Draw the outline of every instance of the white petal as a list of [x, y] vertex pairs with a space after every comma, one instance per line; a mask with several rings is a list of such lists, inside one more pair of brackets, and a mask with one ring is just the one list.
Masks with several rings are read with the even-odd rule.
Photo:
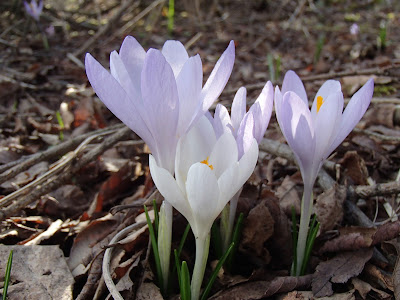
[[236, 141], [234, 137], [230, 132], [226, 132], [218, 139], [210, 155], [209, 160], [209, 164], [213, 166], [214, 171], [217, 178], [226, 170], [229, 166], [238, 161], [238, 153]]
[[188, 201], [191, 207], [195, 224], [191, 224], [195, 236], [200, 236], [210, 231], [212, 224], [220, 212], [217, 209], [220, 192], [215, 174], [207, 165], [200, 163], [196, 163], [189, 169], [186, 186], [186, 192], [188, 199]]
[[285, 93], [290, 91], [296, 93], [303, 101], [307, 106], [308, 108], [308, 100], [306, 92], [303, 84], [301, 80], [297, 74], [293, 71], [289, 70], [285, 75], [282, 86], [282, 94], [284, 95]]
[[181, 42], [174, 40], [169, 40], [164, 43], [162, 50], [162, 53], [172, 68], [175, 77], [177, 77], [185, 63], [189, 58], [188, 54], [185, 48]]
[[331, 153], [342, 142], [353, 129], [357, 124], [365, 113], [369, 105], [373, 95], [374, 88], [374, 84], [373, 79], [370, 79], [361, 89], [354, 94], [343, 113], [342, 120], [338, 133], [330, 148]]
[[185, 186], [187, 174], [190, 167], [195, 163], [205, 160], [210, 154], [216, 142], [216, 139], [213, 127], [207, 118], [203, 116], [187, 134], [179, 139], [177, 146], [175, 164], [175, 174], [178, 184], [182, 189]]
[[171, 174], [165, 169], [158, 166], [153, 156], [149, 154], [149, 165], [152, 178], [157, 188], [164, 198], [188, 220], [188, 221], [193, 220], [192, 212], [189, 204], [185, 197], [184, 193], [187, 191], [185, 190], [182, 191]]
[[233, 129], [231, 120], [228, 112], [225, 106], [221, 105], [222, 104], [217, 104], [214, 115], [213, 124], [214, 129], [217, 137], [218, 139], [224, 132], [229, 132], [233, 133], [232, 130]]
[[249, 178], [253, 172], [257, 162], [259, 150], [258, 149], [258, 145], [257, 141], [253, 138], [253, 140], [248, 150], [247, 150], [239, 161], [238, 169], [237, 184], [233, 189], [233, 194], [231, 197], [240, 189]]
[[254, 122], [253, 111], [248, 111], [242, 121], [237, 134], [236, 140], [238, 148], [238, 158], [240, 159], [243, 155], [248, 150], [252, 143], [254, 136], [253, 131], [254, 133]]
[[203, 88], [201, 93], [201, 97], [203, 102], [203, 111], [206, 112], [219, 96], [224, 88], [231, 74], [233, 67], [235, 56], [235, 48], [234, 43], [235, 42], [231, 41], [228, 47], [221, 56], [217, 62], [215, 66]]
[[243, 119], [246, 112], [246, 89], [242, 86], [236, 93], [233, 101], [231, 111], [231, 115], [232, 125], [236, 133]]

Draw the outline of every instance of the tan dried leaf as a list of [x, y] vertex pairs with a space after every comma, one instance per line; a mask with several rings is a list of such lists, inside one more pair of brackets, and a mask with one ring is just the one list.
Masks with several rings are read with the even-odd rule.
[[356, 251], [343, 252], [328, 261], [322, 262], [317, 266], [316, 271], [313, 275], [312, 286], [312, 290], [315, 296], [318, 297], [330, 296], [333, 294], [332, 283], [346, 283], [351, 278], [360, 274], [364, 267], [366, 262], [372, 257], [373, 249], [364, 249]]

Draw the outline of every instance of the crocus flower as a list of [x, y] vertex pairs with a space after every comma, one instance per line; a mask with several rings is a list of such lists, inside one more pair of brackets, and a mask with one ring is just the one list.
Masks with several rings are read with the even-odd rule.
[[37, 0], [31, 0], [31, 2], [29, 3], [25, 1], [24, 2], [25, 9], [27, 13], [37, 21], [39, 21], [40, 16], [42, 12], [43, 6], [43, 0], [40, 0], [38, 4], [36, 1]]
[[150, 170], [154, 182], [160, 192], [188, 221], [196, 239], [196, 257], [192, 280], [192, 299], [198, 298], [208, 253], [209, 234], [214, 221], [231, 198], [243, 185], [253, 172], [258, 156], [258, 148], [256, 140], [253, 138], [248, 149], [239, 160], [237, 146], [235, 139], [231, 132], [225, 132], [218, 139], [210, 122], [206, 117], [202, 117], [196, 125], [179, 141], [176, 154], [175, 167], [175, 178], [164, 168], [158, 165], [154, 157], [150, 154]]
[[[225, 86], [233, 68], [234, 58], [234, 44], [232, 40], [229, 45], [216, 64], [204, 86], [201, 60], [199, 55], [190, 57], [181, 42], [171, 40], [166, 42], [161, 51], [154, 49], [150, 49], [146, 52], [134, 37], [128, 36], [123, 42], [119, 53], [113, 51], [110, 56], [110, 65], [111, 73], [101, 66], [90, 54], [86, 55], [85, 62], [86, 70], [89, 81], [100, 99], [110, 110], [115, 115], [145, 141], [158, 165], [173, 174], [176, 146], [180, 137], [185, 134], [196, 121], [205, 113], [220, 94]], [[172, 207], [168, 202], [164, 201], [160, 210], [158, 245], [165, 289], [167, 284], [170, 258], [170, 249], [172, 234]]]
[[358, 35], [360, 30], [359, 27], [356, 23], [353, 23], [350, 27], [350, 34], [354, 36], [357, 36]]
[[374, 86], [372, 78], [353, 96], [343, 113], [343, 96], [340, 81], [328, 80], [321, 86], [314, 99], [311, 110], [308, 106], [308, 100], [303, 83], [294, 71], [288, 71], [285, 76], [282, 87], [282, 92], [276, 86], [275, 95], [275, 106], [276, 114], [281, 130], [293, 152], [300, 169], [304, 184], [304, 190], [299, 235], [297, 246], [297, 273], [300, 272], [300, 267], [302, 263], [309, 222], [312, 210], [312, 188], [318, 173], [325, 160], [346, 137], [360, 120], [369, 106], [373, 94]]
[[[254, 137], [258, 143], [262, 140], [270, 119], [273, 105], [274, 92], [272, 83], [269, 80], [265, 85], [261, 93], [249, 110], [246, 113], [246, 90], [243, 86], [238, 90], [234, 98], [231, 109], [231, 115], [230, 117], [227, 108], [219, 103], [216, 107], [214, 117], [212, 121], [217, 137], [221, 136], [224, 132], [231, 132], [237, 141], [239, 160], [248, 149]], [[225, 252], [230, 244], [238, 200], [242, 189], [240, 189], [231, 200], [229, 206], [229, 214], [224, 214], [229, 220], [221, 220], [221, 235], [223, 239], [223, 247]]]

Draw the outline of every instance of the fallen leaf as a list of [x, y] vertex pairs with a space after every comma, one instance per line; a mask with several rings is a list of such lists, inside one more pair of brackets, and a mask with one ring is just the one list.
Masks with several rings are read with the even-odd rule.
[[367, 185], [368, 183], [367, 179], [369, 175], [365, 162], [359, 154], [355, 151], [347, 151], [344, 156], [338, 163], [344, 168], [344, 172], [345, 176], [347, 176], [352, 179], [352, 184], [359, 185]]
[[[366, 299], [370, 291], [374, 291], [379, 297], [378, 299], [392, 299], [391, 295], [385, 292], [380, 290], [373, 287], [368, 283], [356, 277], [352, 279], [352, 283], [354, 287], [358, 292], [363, 299]], [[397, 297], [394, 299], [398, 299]]]
[[316, 271], [313, 275], [312, 286], [313, 294], [317, 297], [331, 296], [333, 294], [332, 283], [346, 283], [351, 278], [360, 274], [362, 271], [366, 262], [372, 257], [373, 249], [369, 248], [356, 251], [343, 252], [328, 261], [322, 262], [317, 266]]
[[248, 253], [254, 254], [260, 258], [262, 258], [265, 263], [269, 263], [271, 258], [267, 250], [265, 249], [264, 244], [272, 235], [274, 231], [274, 220], [270, 213], [265, 201], [263, 201], [252, 209], [249, 214], [245, 220], [244, 225], [242, 232], [242, 238], [240, 246], [241, 251]]
[[162, 300], [164, 299], [161, 294], [159, 289], [155, 284], [150, 282], [151, 283], [142, 283], [139, 288], [136, 295], [136, 300]]
[[333, 187], [318, 196], [316, 201], [315, 208], [315, 213], [320, 224], [320, 231], [323, 232], [334, 229], [342, 221], [343, 215], [343, 203], [346, 197], [346, 189], [343, 187], [336, 184]]
[[307, 276], [294, 277], [290, 276], [286, 277], [277, 277], [270, 281], [261, 281], [247, 282], [222, 291], [215, 295], [208, 299], [221, 300], [251, 300], [262, 299], [273, 296], [278, 293], [283, 293], [295, 290], [301, 288], [308, 288], [311, 282], [312, 275], [305, 275]]

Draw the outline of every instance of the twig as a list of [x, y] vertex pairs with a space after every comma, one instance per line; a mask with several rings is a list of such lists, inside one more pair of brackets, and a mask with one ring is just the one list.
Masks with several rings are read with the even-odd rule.
[[38, 162], [51, 159], [61, 156], [77, 147], [81, 142], [90, 137], [94, 136], [119, 129], [124, 127], [126, 125], [120, 124], [109, 127], [75, 137], [69, 140], [52, 147], [45, 151], [31, 155], [32, 156], [24, 157], [20, 158], [19, 160], [13, 161], [4, 165], [0, 166], [0, 184], [12, 178], [16, 175], [26, 170]]
[[348, 192], [348, 196], [352, 198], [367, 198], [375, 196], [382, 196], [387, 195], [396, 194], [400, 193], [400, 182], [398, 181], [391, 181], [393, 182], [385, 183], [380, 183], [370, 186], [363, 186], [349, 187]]
[[[295, 159], [292, 151], [288, 145], [280, 143], [280, 142], [265, 138], [263, 138], [259, 145], [260, 150], [263, 151], [285, 158], [295, 163]], [[329, 161], [327, 161], [323, 164], [325, 168], [331, 171], [335, 171], [336, 169], [336, 163]]]
[[51, 177], [49, 178], [39, 186], [34, 186], [34, 189], [26, 196], [16, 199], [11, 197], [4, 201], [7, 196], [1, 200], [4, 202], [8, 202], [13, 201], [13, 203], [0, 211], [0, 220], [3, 220], [37, 199], [41, 196], [46, 194], [60, 186], [65, 182], [75, 173], [92, 161], [97, 156], [126, 136], [131, 131], [128, 127], [124, 127], [106, 139], [100, 144], [95, 147], [82, 156], [82, 158], [78, 159], [75, 165], [68, 165], [69, 169], [69, 172], [63, 171], [56, 177]]
[[130, 21], [128, 22], [123, 26], [116, 32], [115, 31], [114, 36], [120, 36], [124, 34], [126, 30], [130, 29], [133, 26], [140, 20], [153, 10], [156, 7], [160, 4], [166, 1], [164, 0], [156, 0], [158, 1], [154, 1], [147, 7], [136, 16]]
[[127, 0], [119, 9], [108, 21], [105, 25], [100, 28], [92, 38], [91, 38], [78, 49], [73, 53], [73, 56], [78, 57], [88, 50], [100, 37], [107, 33], [113, 24], [117, 21], [121, 19], [121, 17], [128, 8], [133, 5], [133, 0]]
[[396, 142], [400, 141], [400, 137], [390, 136], [385, 135], [371, 131], [372, 130], [366, 130], [368, 129], [363, 130], [356, 128], [354, 128], [354, 131], [360, 133], [361, 133], [377, 138], [381, 140], [388, 141], [394, 141]]
[[[110, 268], [112, 253], [113, 248], [111, 247], [106, 249], [103, 260], [103, 277], [106, 285], [110, 292], [112, 296], [115, 300], [123, 300], [123, 298], [120, 294], [115, 285], [111, 277]], [[125, 228], [115, 235], [110, 241], [109, 246], [113, 245], [125, 237], [133, 230], [137, 230], [142, 227], [146, 225], [145, 221], [133, 224]]]

